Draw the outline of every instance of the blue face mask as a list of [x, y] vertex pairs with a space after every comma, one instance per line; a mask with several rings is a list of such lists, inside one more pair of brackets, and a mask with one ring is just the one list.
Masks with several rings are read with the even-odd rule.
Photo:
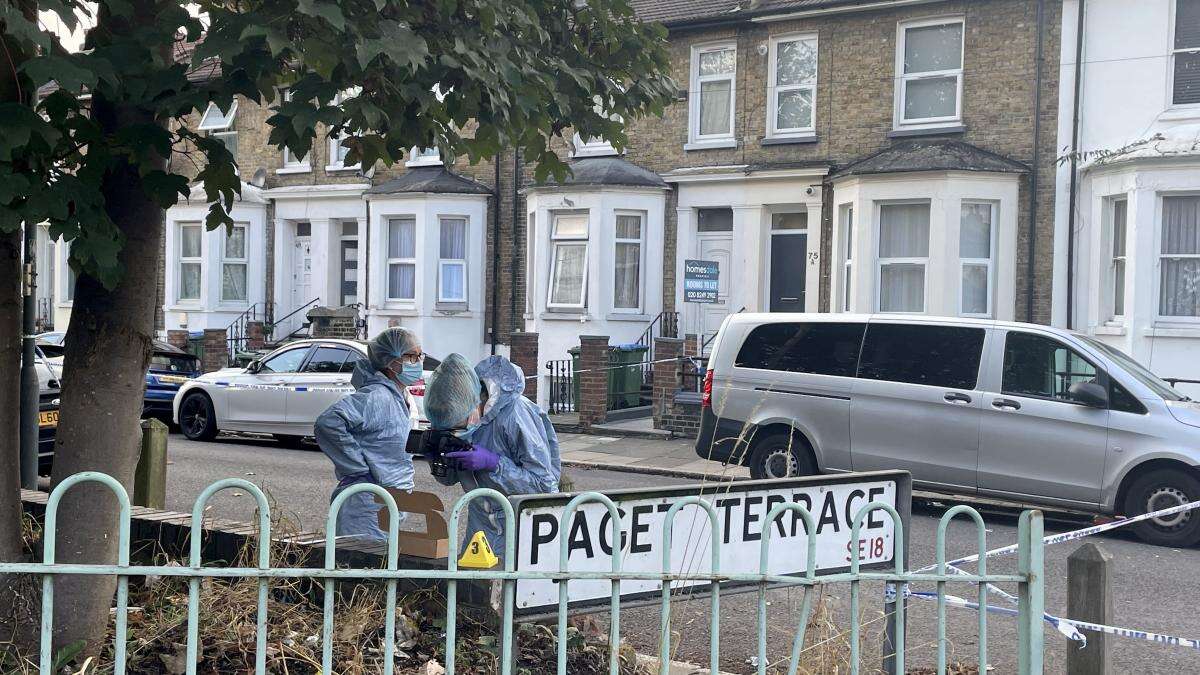
[[397, 373], [397, 379], [406, 386], [410, 386], [417, 383], [423, 376], [423, 369], [421, 363], [406, 363], [403, 364], [401, 372]]

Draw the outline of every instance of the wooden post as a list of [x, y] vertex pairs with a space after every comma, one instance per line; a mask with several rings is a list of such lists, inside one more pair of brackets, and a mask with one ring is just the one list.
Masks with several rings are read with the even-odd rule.
[[142, 434], [140, 455], [135, 474], [133, 505], [161, 509], [165, 508], [167, 460], [167, 441], [168, 427], [157, 419], [148, 419], [141, 422]]
[[[1113, 616], [1111, 591], [1112, 555], [1091, 542], [1082, 545], [1068, 557], [1068, 618], [1100, 624], [1111, 625]], [[1067, 641], [1067, 675], [1107, 675], [1112, 673], [1109, 656], [1109, 643], [1105, 634], [1086, 631], [1087, 645], [1083, 649], [1074, 641]]]

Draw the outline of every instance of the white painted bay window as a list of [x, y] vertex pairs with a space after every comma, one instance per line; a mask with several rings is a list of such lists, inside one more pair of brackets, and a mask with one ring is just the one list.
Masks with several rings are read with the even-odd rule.
[[588, 214], [577, 212], [562, 212], [552, 214], [551, 238], [551, 271], [547, 307], [551, 309], [583, 309], [586, 304], [588, 247]]
[[733, 147], [736, 143], [734, 136], [734, 115], [736, 96], [736, 45], [732, 43], [694, 47], [692, 51], [690, 95], [690, 142], [694, 145], [710, 144], [719, 147]]
[[852, 204], [843, 204], [839, 210], [839, 234], [838, 241], [840, 246], [841, 262], [841, 276], [840, 285], [842, 296], [841, 304], [843, 312], [849, 312], [851, 308], [851, 292], [853, 272], [854, 224], [854, 209]]
[[221, 300], [227, 302], [246, 302], [248, 298], [247, 291], [247, 271], [248, 263], [246, 241], [246, 226], [234, 224], [226, 229], [224, 239], [221, 264]]
[[1173, 320], [1185, 319], [1192, 320], [1200, 319], [1200, 196], [1162, 196], [1162, 221], [1161, 225], [1159, 311], [1159, 316]]
[[415, 218], [410, 216], [392, 218], [388, 221], [387, 276], [387, 296], [389, 300], [406, 301], [415, 300], [416, 263]]
[[1109, 213], [1110, 225], [1109, 233], [1110, 266], [1108, 281], [1109, 296], [1111, 300], [1111, 315], [1115, 320], [1123, 317], [1125, 313], [1126, 244], [1127, 234], [1128, 200], [1123, 198], [1110, 201]]
[[202, 273], [202, 246], [204, 229], [200, 223], [186, 223], [180, 225], [178, 283], [177, 300], [182, 301], [199, 301], [201, 297]]
[[460, 217], [445, 217], [440, 220], [438, 283], [438, 302], [447, 303], [467, 303], [467, 220]]
[[963, 72], [963, 47], [964, 23], [962, 19], [933, 19], [900, 24], [898, 31], [896, 98], [896, 126], [945, 124], [957, 122], [961, 119], [961, 107]]
[[616, 226], [614, 244], [614, 309], [618, 311], [640, 311], [642, 303], [641, 275], [644, 228], [644, 214], [616, 213]]
[[768, 77], [769, 107], [767, 136], [780, 137], [810, 135], [815, 130], [814, 115], [818, 56], [817, 37], [811, 36], [788, 36], [772, 38], [770, 45], [770, 64]]
[[1171, 59], [1172, 103], [1176, 105], [1193, 105], [1200, 104], [1200, 0], [1175, 0], [1174, 30]]
[[234, 99], [228, 110], [223, 112], [215, 103], [209, 103], [196, 129], [205, 132], [210, 137], [223, 143], [234, 158], [237, 159], [237, 132], [234, 125], [238, 104], [237, 99]]
[[895, 312], [918, 313], [925, 311], [925, 282], [929, 251], [929, 235], [930, 207], [928, 203], [897, 203], [879, 205], [878, 254], [878, 293], [877, 304], [879, 312]]
[[974, 202], [964, 201], [961, 206], [960, 223], [959, 254], [961, 269], [960, 314], [964, 316], [988, 317], [992, 315], [992, 292], [994, 280], [993, 258], [994, 254], [995, 204], [990, 202]]

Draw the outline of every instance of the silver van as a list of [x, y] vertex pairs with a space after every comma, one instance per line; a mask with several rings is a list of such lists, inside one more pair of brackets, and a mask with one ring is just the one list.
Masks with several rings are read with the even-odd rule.
[[[748, 465], [755, 479], [834, 472], [908, 469], [918, 487], [946, 493], [987, 496], [1109, 513], [1135, 515], [1200, 499], [1200, 407], [1125, 354], [1086, 335], [1039, 325], [970, 319], [876, 315], [770, 313], [730, 315], [714, 341], [704, 384], [701, 431], [695, 448], [702, 458]], [[1135, 526], [1139, 538], [1156, 544], [1182, 546], [1200, 542], [1199, 509], [1145, 521]]]

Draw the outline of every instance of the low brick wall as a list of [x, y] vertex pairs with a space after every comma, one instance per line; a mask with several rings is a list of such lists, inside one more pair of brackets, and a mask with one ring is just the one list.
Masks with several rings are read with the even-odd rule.
[[674, 435], [687, 438], [696, 438], [699, 432], [701, 415], [701, 394], [694, 392], [676, 391], [669, 405], [663, 413], [660, 420], [656, 418], [656, 427], [670, 431]]
[[202, 369], [205, 373], [229, 367], [229, 356], [226, 329], [204, 329], [203, 334], [203, 346]]
[[510, 360], [524, 372], [525, 378], [524, 396], [535, 403], [538, 399], [539, 361], [538, 333], [522, 332], [513, 332], [510, 336]]

